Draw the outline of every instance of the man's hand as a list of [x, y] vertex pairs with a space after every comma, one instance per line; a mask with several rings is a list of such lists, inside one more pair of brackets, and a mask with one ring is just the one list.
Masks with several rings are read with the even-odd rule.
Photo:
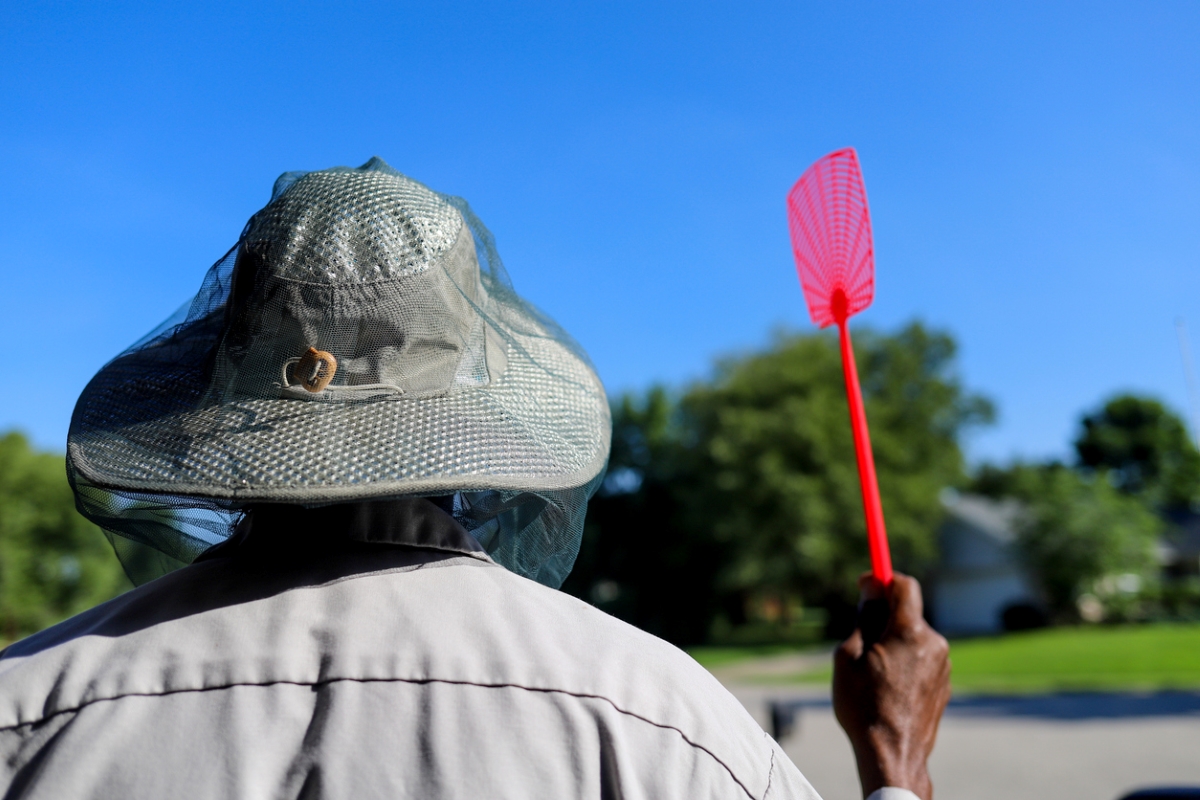
[[950, 666], [947, 641], [924, 621], [922, 594], [917, 580], [898, 573], [887, 591], [868, 573], [858, 581], [864, 599], [887, 598], [891, 615], [879, 641], [865, 647], [861, 631], [857, 629], [834, 653], [833, 702], [836, 717], [850, 738], [855, 754], [864, 797], [884, 786], [907, 788], [926, 800], [932, 799], [932, 785], [925, 765], [934, 745], [939, 722], [950, 696]]

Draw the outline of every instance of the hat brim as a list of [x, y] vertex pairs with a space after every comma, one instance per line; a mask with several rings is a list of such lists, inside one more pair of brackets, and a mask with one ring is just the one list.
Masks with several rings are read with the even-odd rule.
[[[465, 388], [430, 397], [386, 396], [343, 402], [250, 398], [179, 410], [179, 381], [131, 379], [131, 365], [116, 359], [97, 374], [79, 401], [93, 408], [142, 406], [148, 413], [116, 428], [103, 423], [104, 413], [76, 413], [68, 443], [68, 466], [94, 486], [115, 491], [200, 497], [226, 501], [314, 503], [348, 501], [388, 496], [483, 490], [554, 491], [582, 486], [599, 474], [608, 457], [612, 421], [603, 387], [589, 364], [551, 335], [509, 333], [505, 338], [507, 366], [502, 375], [485, 386]], [[179, 365], [180, 379], [193, 379], [200, 365]]]

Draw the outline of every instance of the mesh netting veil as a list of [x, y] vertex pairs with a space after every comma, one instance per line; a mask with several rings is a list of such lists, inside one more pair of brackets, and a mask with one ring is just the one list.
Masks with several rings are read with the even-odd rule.
[[270, 203], [250, 219], [236, 245], [210, 268], [194, 300], [112, 361], [89, 382], [76, 407], [68, 440], [68, 472], [81, 513], [104, 530], [132, 581], [140, 584], [186, 564], [229, 537], [246, 509], [259, 502], [313, 505], [410, 495], [453, 495], [454, 515], [501, 565], [548, 585], [560, 586], [578, 554], [587, 502], [601, 481], [612, 428], [605, 393], [585, 353], [559, 326], [515, 294], [491, 236], [464, 200], [434, 192], [374, 158], [361, 168], [286, 173], [276, 182]]

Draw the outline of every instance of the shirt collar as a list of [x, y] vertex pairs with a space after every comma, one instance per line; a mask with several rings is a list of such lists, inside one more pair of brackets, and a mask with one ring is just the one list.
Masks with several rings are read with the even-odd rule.
[[281, 555], [348, 546], [352, 544], [406, 546], [468, 555], [490, 561], [483, 548], [457, 521], [429, 499], [420, 497], [403, 497], [387, 500], [380, 500], [307, 508], [295, 505], [263, 504], [252, 507], [229, 540], [206, 551], [197, 561], [237, 554], [268, 554], [273, 551]]

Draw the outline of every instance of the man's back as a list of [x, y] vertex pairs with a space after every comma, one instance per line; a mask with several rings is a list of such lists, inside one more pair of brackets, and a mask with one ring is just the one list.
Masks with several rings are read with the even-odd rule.
[[0, 661], [0, 750], [9, 796], [60, 797], [594, 797], [817, 797], [803, 777], [730, 695], [686, 654], [563, 594], [512, 574], [481, 557], [384, 546], [369, 552], [347, 548], [285, 566], [222, 557], [193, 565], [9, 648]]

